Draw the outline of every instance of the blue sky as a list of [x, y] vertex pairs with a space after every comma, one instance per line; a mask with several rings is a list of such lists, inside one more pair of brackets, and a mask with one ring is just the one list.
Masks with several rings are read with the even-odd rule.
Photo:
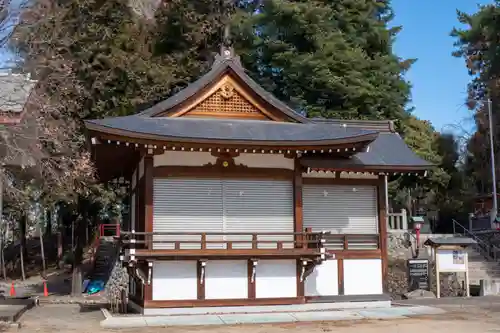
[[412, 93], [413, 105], [415, 109], [415, 115], [422, 119], [430, 120], [437, 131], [452, 131], [458, 134], [464, 130], [468, 131], [473, 129], [472, 114], [464, 105], [466, 97], [466, 85], [470, 79], [462, 59], [452, 57], [454, 39], [449, 34], [453, 27], [459, 27], [456, 15], [456, 10], [472, 13], [477, 11], [478, 4], [492, 4], [493, 0], [393, 0], [392, 4], [396, 16], [393, 22], [394, 25], [401, 25], [403, 29], [396, 39], [395, 52], [398, 56], [405, 58], [417, 58], [417, 61], [406, 76], [413, 86]]

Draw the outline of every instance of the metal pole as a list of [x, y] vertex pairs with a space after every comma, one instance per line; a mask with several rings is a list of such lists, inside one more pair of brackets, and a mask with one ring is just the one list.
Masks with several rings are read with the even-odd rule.
[[492, 220], [496, 218], [498, 211], [497, 195], [496, 172], [495, 164], [494, 141], [493, 129], [492, 110], [492, 103], [491, 99], [488, 99], [488, 116], [489, 120], [490, 138], [491, 168], [491, 172], [493, 187], [492, 185], [493, 195], [493, 209], [494, 215]]

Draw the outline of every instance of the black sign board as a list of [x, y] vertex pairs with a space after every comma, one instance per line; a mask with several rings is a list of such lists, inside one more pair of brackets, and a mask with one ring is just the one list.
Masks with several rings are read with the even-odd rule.
[[418, 289], [426, 290], [430, 291], [429, 270], [429, 261], [426, 259], [409, 259], [408, 262], [409, 292]]

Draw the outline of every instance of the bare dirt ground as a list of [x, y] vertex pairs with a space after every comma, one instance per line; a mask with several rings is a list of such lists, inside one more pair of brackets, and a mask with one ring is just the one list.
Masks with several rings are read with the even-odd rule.
[[[484, 305], [472, 304], [467, 305], [453, 304], [442, 305], [449, 313], [444, 315], [395, 320], [372, 320], [323, 322], [288, 324], [247, 325], [229, 326], [185, 327], [159, 328], [148, 328], [125, 330], [119, 332], [135, 332], [139, 330], [143, 333], [192, 333], [206, 332], [211, 333], [293, 333], [298, 332], [319, 333], [330, 332], [353, 333], [361, 331], [365, 333], [419, 333], [437, 330], [458, 333], [467, 333], [500, 332], [500, 298], [498, 303], [488, 303]], [[78, 305], [52, 305], [43, 305], [28, 312], [21, 319], [22, 325], [20, 329], [8, 328], [7, 333], [31, 333], [35, 332], [44, 333], [102, 333], [111, 331], [100, 328], [99, 323], [103, 318], [100, 311], [92, 311], [82, 312]]]

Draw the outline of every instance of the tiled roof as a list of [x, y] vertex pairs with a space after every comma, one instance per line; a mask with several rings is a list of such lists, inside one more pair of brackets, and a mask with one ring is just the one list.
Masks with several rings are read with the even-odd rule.
[[138, 137], [146, 137], [167, 140], [194, 140], [198, 142], [218, 140], [236, 142], [285, 143], [291, 146], [307, 143], [313, 144], [331, 141], [343, 140], [344, 142], [373, 141], [379, 134], [375, 131], [365, 130], [358, 128], [348, 128], [329, 124], [311, 123], [304, 124], [268, 121], [195, 118], [171, 118], [167, 117], [155, 118], [136, 115], [123, 117], [109, 118], [98, 120], [91, 120], [86, 122], [87, 126], [91, 130], [98, 127], [102, 131], [111, 130], [121, 130], [123, 134]]

